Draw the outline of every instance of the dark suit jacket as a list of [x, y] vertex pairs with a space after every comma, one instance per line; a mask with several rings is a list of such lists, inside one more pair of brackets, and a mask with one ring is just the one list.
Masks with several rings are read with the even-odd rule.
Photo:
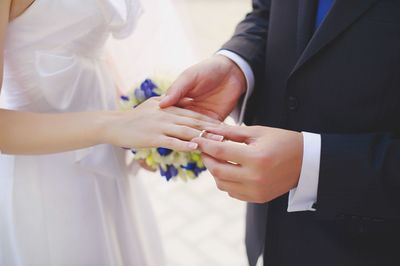
[[337, 0], [328, 16], [317, 32], [313, 33], [316, 6], [314, 0], [254, 0], [252, 12], [240, 23], [234, 36], [223, 48], [239, 54], [251, 65], [256, 77], [256, 88], [248, 106], [245, 123], [318, 133], [322, 135], [322, 144], [316, 212], [287, 213], [287, 194], [267, 204], [249, 204], [246, 239], [250, 263], [253, 264], [258, 254], [264, 249], [265, 266], [345, 266], [349, 265], [400, 266], [400, 0]]

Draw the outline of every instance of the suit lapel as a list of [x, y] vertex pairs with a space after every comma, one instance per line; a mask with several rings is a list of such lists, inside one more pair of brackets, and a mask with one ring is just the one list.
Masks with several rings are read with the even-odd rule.
[[[364, 13], [368, 10], [371, 5], [378, 0], [336, 0], [336, 2], [324, 21], [308, 43], [296, 64], [291, 74], [295, 72], [329, 43], [331, 42], [346, 29]], [[301, 5], [299, 12], [302, 12]], [[308, 15], [307, 13], [300, 16]], [[307, 0], [300, 0], [305, 1]]]
[[312, 36], [315, 22], [315, 17], [317, 5], [317, 0], [298, 0], [298, 5], [297, 28], [297, 58], [299, 58], [305, 49], [310, 40]]

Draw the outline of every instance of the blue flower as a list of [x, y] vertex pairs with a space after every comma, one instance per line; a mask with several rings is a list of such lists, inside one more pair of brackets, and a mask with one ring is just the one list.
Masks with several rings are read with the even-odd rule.
[[172, 178], [177, 176], [178, 174], [178, 170], [172, 165], [167, 165], [167, 169], [165, 172], [161, 166], [159, 167], [161, 176], [163, 176], [165, 177], [167, 181], [171, 180]]
[[122, 95], [120, 97], [121, 100], [126, 101], [130, 101], [130, 98], [128, 96]]
[[146, 100], [147, 99], [145, 93], [145, 92], [138, 88], [134, 90], [134, 95], [138, 102], [140, 102], [140, 103]]
[[146, 99], [148, 99], [155, 96], [161, 96], [153, 91], [159, 87], [150, 79], [146, 79], [141, 85], [140, 88], [144, 93]]
[[185, 169], [185, 170], [193, 172], [196, 177], [202, 172], [206, 170], [206, 168], [200, 168], [198, 167], [196, 162], [189, 162], [187, 165], [183, 166], [180, 167], [184, 169]]
[[[188, 153], [178, 152], [165, 148], [160, 147], [156, 149], [151, 149], [137, 150], [126, 147], [123, 148], [131, 151], [135, 160], [139, 160], [144, 159], [148, 165], [155, 169], [159, 167], [160, 175], [168, 181], [174, 178], [179, 177], [186, 181], [189, 179], [193, 179], [198, 177], [200, 173], [206, 170], [204, 165], [201, 160], [201, 156], [199, 152]], [[154, 79], [149, 78], [131, 87], [131, 89], [124, 95], [120, 96], [119, 104], [122, 110], [128, 110], [130, 107], [135, 108], [150, 98], [159, 96], [165, 93], [167, 89], [166, 84], [170, 84], [170, 81], [166, 80]]]
[[157, 152], [162, 156], [165, 157], [171, 154], [173, 151], [169, 149], [165, 148], [157, 148]]

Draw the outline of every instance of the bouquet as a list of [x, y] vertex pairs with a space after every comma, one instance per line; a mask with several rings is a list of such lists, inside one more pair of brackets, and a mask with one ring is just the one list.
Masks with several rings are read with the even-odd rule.
[[[131, 150], [134, 155], [134, 160], [143, 160], [149, 168], [156, 170], [159, 170], [161, 176], [165, 177], [167, 181], [178, 177], [185, 181], [197, 178], [201, 172], [205, 171], [206, 169], [202, 161], [200, 152], [179, 152], [160, 147], [158, 148]], [[147, 79], [142, 82], [120, 97], [120, 108], [123, 110], [129, 110], [136, 107], [149, 98], [163, 95], [172, 83], [167, 80], [159, 78], [160, 79]]]

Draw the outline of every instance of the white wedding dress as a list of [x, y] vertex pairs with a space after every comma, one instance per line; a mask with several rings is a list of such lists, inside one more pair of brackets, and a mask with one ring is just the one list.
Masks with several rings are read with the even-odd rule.
[[[164, 258], [156, 225], [149, 202], [138, 179], [129, 175], [124, 160], [124, 150], [108, 145], [100, 145], [88, 149], [43, 156], [16, 156], [0, 155], [0, 266], [44, 266], [48, 265], [61, 266], [111, 266], [126, 265], [131, 266], [164, 265]], [[1, 108], [27, 111], [56, 113], [115, 109], [115, 86], [111, 78], [104, 59], [104, 44], [111, 34], [117, 38], [127, 37], [133, 30], [141, 11], [140, 3], [136, 0], [36, 0], [24, 13], [9, 24], [6, 40], [4, 80], [0, 100]]]

